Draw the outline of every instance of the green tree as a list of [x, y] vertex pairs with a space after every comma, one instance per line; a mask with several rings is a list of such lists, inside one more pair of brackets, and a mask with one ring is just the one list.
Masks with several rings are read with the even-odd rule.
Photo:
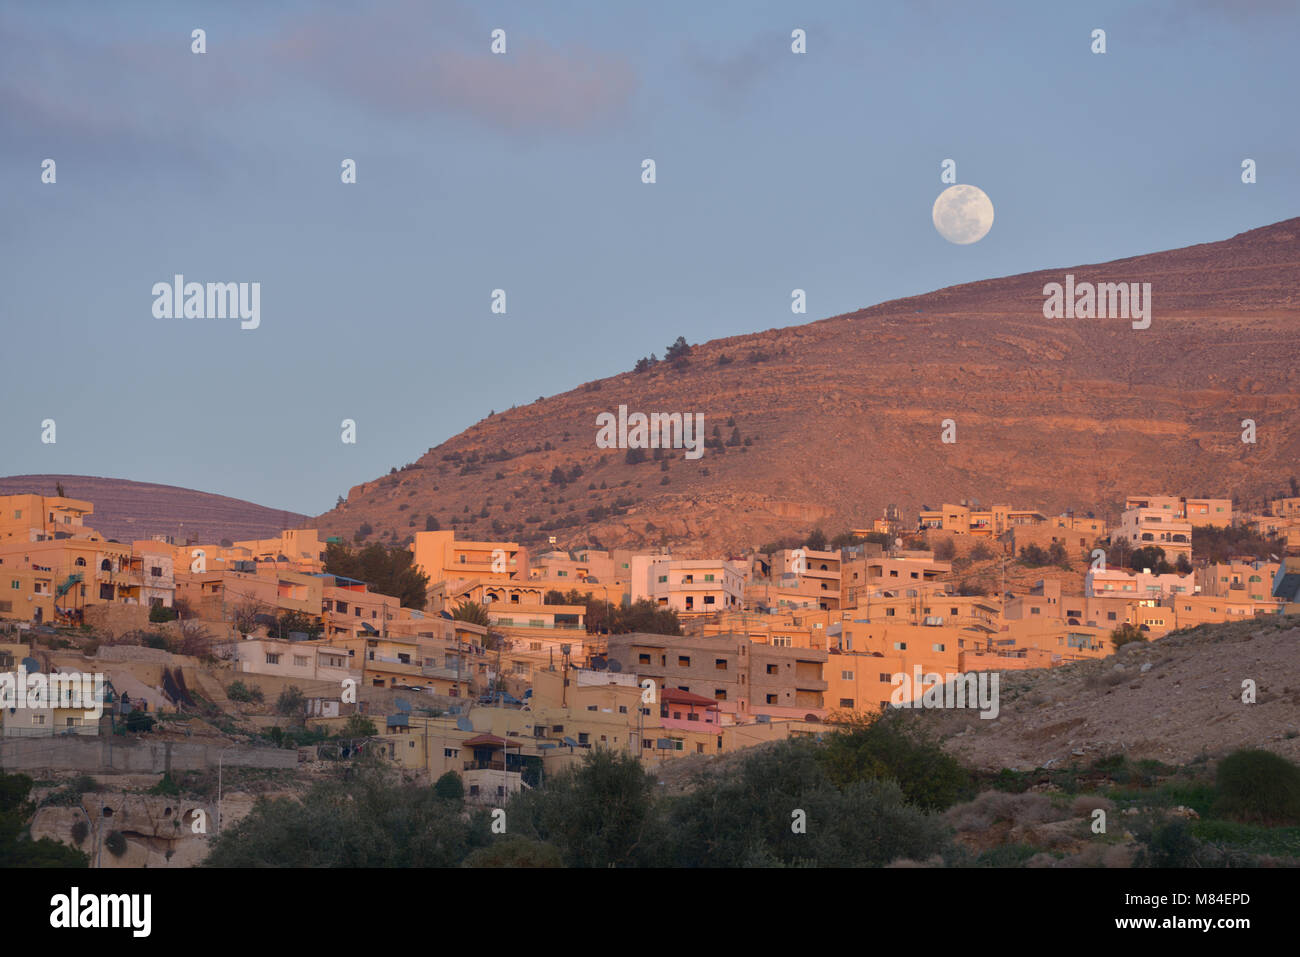
[[792, 739], [746, 751], [737, 769], [700, 779], [693, 790], [674, 802], [662, 840], [669, 860], [658, 862], [680, 867], [807, 866], [882, 866], [900, 858], [924, 859], [947, 850], [946, 832], [940, 821], [907, 804], [895, 781], [874, 778], [852, 781], [841, 788], [831, 783], [818, 757], [818, 746], [808, 740]]
[[467, 600], [462, 602], [452, 610], [453, 619], [489, 627], [490, 621], [487, 610], [483, 605]]
[[277, 700], [275, 708], [277, 713], [284, 716], [305, 716], [306, 697], [302, 690], [294, 684], [282, 690]]
[[971, 792], [971, 780], [961, 765], [901, 713], [886, 711], [879, 715], [854, 721], [843, 729], [827, 737], [817, 756], [830, 781], [841, 788], [855, 781], [874, 779], [891, 779], [897, 782], [908, 802], [929, 811], [945, 810]]
[[659, 831], [655, 828], [655, 778], [646, 772], [635, 758], [620, 752], [593, 750], [585, 755], [582, 764], [551, 777], [542, 789], [521, 791], [511, 801], [506, 812], [513, 834], [557, 846], [565, 865], [575, 867], [633, 866], [653, 860]]
[[374, 737], [378, 733], [375, 724], [363, 715], [358, 713], [354, 713], [348, 717], [340, 734], [341, 737], [348, 738]]
[[37, 807], [28, 798], [34, 781], [26, 775], [0, 773], [0, 868], [45, 868], [58, 867], [81, 868], [89, 866], [89, 857], [80, 851], [49, 838], [32, 841], [28, 827]]
[[402, 606], [420, 610], [426, 606], [429, 579], [413, 562], [413, 555], [409, 550], [399, 547], [391, 547], [375, 542], [361, 548], [354, 548], [338, 543], [329, 543], [326, 550], [325, 571], [329, 574], [363, 581], [376, 593], [398, 598]]
[[377, 762], [363, 760], [347, 769], [347, 775], [316, 783], [300, 800], [260, 798], [249, 815], [220, 835], [204, 865], [214, 867], [349, 867], [438, 868], [459, 866], [469, 853], [491, 841], [488, 816], [481, 810], [464, 819], [461, 807], [439, 798], [430, 787], [398, 781], [392, 771]]
[[464, 786], [460, 775], [454, 771], [447, 771], [437, 779], [434, 785], [434, 794], [442, 800], [452, 801], [458, 804], [464, 801]]

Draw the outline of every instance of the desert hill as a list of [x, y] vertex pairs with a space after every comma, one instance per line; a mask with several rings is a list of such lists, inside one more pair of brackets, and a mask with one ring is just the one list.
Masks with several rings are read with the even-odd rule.
[[[681, 554], [729, 553], [818, 526], [830, 533], [869, 523], [888, 502], [905, 509], [965, 498], [1041, 507], [1116, 510], [1129, 491], [1230, 495], [1251, 502], [1283, 489], [1300, 464], [1300, 219], [1292, 219], [1216, 242], [1092, 265], [1066, 267], [960, 285], [807, 324], [695, 344], [685, 359], [578, 385], [573, 391], [492, 415], [394, 473], [351, 489], [345, 504], [319, 517], [322, 530], [351, 538], [366, 524], [377, 539], [398, 543], [433, 520], [464, 538], [507, 538], [529, 543], [632, 545], [673, 544]], [[596, 448], [596, 416], [622, 404], [631, 412], [700, 412], [716, 445], [692, 462], [678, 449], [631, 465], [624, 450]], [[1151, 283], [1151, 327], [1135, 330], [1128, 319], [1044, 319], [1044, 286], [1071, 273], [1076, 281]], [[1257, 444], [1242, 443], [1242, 419], [1256, 420]], [[956, 421], [956, 443], [940, 442], [944, 419]]]
[[283, 528], [301, 527], [307, 517], [298, 513], [268, 508], [235, 498], [172, 486], [101, 477], [50, 474], [0, 477], [0, 494], [56, 494], [56, 483], [62, 483], [66, 496], [93, 502], [94, 512], [87, 523], [106, 537], [124, 542], [149, 538], [156, 534], [177, 535], [177, 541], [196, 536], [204, 543], [218, 543], [223, 539], [244, 540], [274, 536]]

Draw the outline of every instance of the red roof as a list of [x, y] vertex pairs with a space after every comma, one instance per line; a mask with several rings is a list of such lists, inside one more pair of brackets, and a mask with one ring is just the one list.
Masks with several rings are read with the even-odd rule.
[[718, 706], [715, 700], [677, 689], [664, 689], [661, 693], [661, 698], [666, 702], [672, 702], [696, 705], [702, 705], [716, 708]]

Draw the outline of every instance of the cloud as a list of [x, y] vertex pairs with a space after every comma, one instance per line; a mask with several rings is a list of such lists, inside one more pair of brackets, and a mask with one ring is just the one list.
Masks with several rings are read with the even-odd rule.
[[315, 17], [289, 28], [269, 44], [268, 56], [285, 60], [313, 82], [375, 110], [416, 115], [449, 111], [509, 130], [576, 130], [599, 124], [627, 105], [640, 83], [631, 63], [616, 56], [577, 46], [564, 50], [520, 31], [507, 30], [507, 53], [495, 56], [489, 49], [491, 26], [478, 22], [456, 3], [439, 6], [437, 13], [425, 6], [404, 3], [381, 6], [378, 15], [368, 6], [365, 18], [345, 16]]

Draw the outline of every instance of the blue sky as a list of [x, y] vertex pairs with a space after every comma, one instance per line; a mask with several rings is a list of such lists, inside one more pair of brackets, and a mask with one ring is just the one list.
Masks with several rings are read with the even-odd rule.
[[[85, 473], [186, 486], [307, 513], [323, 511], [351, 486], [400, 466], [488, 414], [621, 371], [683, 334], [691, 343], [792, 324], [790, 289], [807, 289], [809, 321], [960, 282], [1203, 243], [1300, 214], [1300, 133], [1294, 120], [1300, 4], [1271, 0], [1088, 3], [435, 3], [370, 3], [31, 3], [0, 7], [0, 307], [5, 357], [0, 383], [0, 473]], [[261, 328], [241, 331], [237, 322], [154, 319], [150, 287], [180, 272], [189, 280], [261, 282]], [[997, 208], [992, 232], [970, 247], [946, 243], [930, 222], [943, 159], [956, 159], [958, 182], [981, 186]], [[790, 30], [807, 30], [807, 55], [790, 53]], [[492, 289], [507, 290], [507, 315], [490, 313]], [[339, 442], [342, 419], [357, 421], [357, 445]], [[1258, 162], [1258, 183], [1239, 182], [1244, 157]], [[507, 54], [489, 53], [492, 29], [506, 30]], [[1107, 54], [1090, 53], [1092, 29], [1107, 30]], [[340, 183], [342, 159], [357, 160], [357, 184]], [[56, 159], [57, 184], [40, 183], [42, 159]], [[656, 159], [657, 184], [640, 182], [643, 158]], [[207, 53], [190, 53], [192, 29], [206, 30]], [[57, 444], [39, 441], [45, 418], [57, 421]]]

